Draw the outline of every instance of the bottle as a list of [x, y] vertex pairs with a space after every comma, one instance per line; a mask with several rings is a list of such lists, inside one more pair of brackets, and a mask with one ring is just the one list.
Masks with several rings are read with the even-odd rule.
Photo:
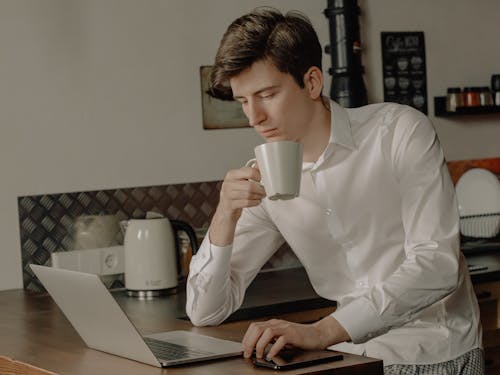
[[449, 112], [455, 112], [457, 107], [463, 107], [464, 103], [463, 96], [461, 89], [462, 88], [457, 87], [447, 88], [446, 109]]
[[496, 74], [491, 76], [491, 87], [494, 104], [497, 106], [500, 106], [500, 74]]

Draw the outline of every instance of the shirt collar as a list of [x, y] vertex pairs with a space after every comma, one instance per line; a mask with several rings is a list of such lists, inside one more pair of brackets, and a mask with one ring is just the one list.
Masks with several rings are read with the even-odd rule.
[[330, 144], [335, 143], [346, 147], [351, 150], [355, 150], [356, 148], [353, 137], [352, 137], [351, 124], [346, 110], [335, 102], [330, 100], [331, 120], [331, 128], [329, 142]]
[[303, 162], [302, 171], [314, 170], [320, 166], [323, 162], [331, 156], [334, 151], [334, 145], [340, 145], [347, 148], [351, 151], [357, 149], [352, 136], [351, 125], [347, 111], [342, 107], [333, 101], [330, 101], [331, 124], [329, 141], [325, 150], [316, 162], [304, 163]]

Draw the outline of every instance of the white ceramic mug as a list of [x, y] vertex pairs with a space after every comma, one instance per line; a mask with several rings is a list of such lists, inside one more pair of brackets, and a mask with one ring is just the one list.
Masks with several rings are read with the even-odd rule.
[[256, 158], [248, 161], [245, 165], [252, 166], [256, 162], [260, 171], [262, 180], [268, 199], [273, 200], [288, 200], [299, 196], [302, 170], [302, 159], [303, 151], [302, 144], [292, 141], [278, 141], [258, 145], [254, 150]]

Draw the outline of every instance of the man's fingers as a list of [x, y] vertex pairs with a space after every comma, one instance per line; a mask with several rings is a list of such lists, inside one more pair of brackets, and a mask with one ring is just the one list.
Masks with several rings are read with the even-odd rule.
[[275, 341], [276, 338], [282, 334], [283, 330], [283, 321], [273, 319], [273, 320], [262, 322], [257, 322], [251, 323], [244, 336], [242, 343], [245, 358], [249, 358], [254, 350], [256, 350], [256, 355], [259, 359], [263, 357], [267, 345]]
[[252, 354], [256, 344], [262, 332], [261, 325], [261, 323], [255, 323], [255, 322], [250, 324], [249, 328], [247, 330], [242, 341], [242, 346], [244, 353], [243, 353], [245, 358], [249, 358]]
[[275, 341], [275, 337], [278, 335], [279, 329], [278, 329], [271, 327], [267, 327], [262, 333], [256, 344], [255, 348], [256, 350], [256, 356], [257, 358], [261, 358], [264, 356], [266, 347], [271, 343]]
[[264, 196], [264, 194], [259, 191], [251, 191], [244, 189], [246, 190], [231, 190], [227, 192], [225, 192], [225, 197], [226, 197], [233, 200], [243, 199], [254, 200], [258, 199], [261, 200]]
[[272, 358], [278, 354], [281, 350], [290, 345], [287, 344], [286, 336], [283, 335], [279, 337], [278, 338], [272, 346], [267, 354], [266, 358]]
[[[261, 358], [265, 356], [268, 358], [273, 358], [282, 350], [291, 346], [308, 350], [313, 349], [321, 349], [331, 344], [331, 339], [324, 342], [321, 341], [321, 334], [316, 325], [310, 324], [301, 324], [275, 319], [269, 321], [252, 323], [249, 327], [242, 342], [245, 358], [250, 357], [255, 348], [257, 358]], [[269, 349], [266, 355], [266, 349]]]
[[250, 167], [242, 167], [242, 168], [229, 171], [226, 175], [221, 188], [220, 199], [220, 204], [227, 209], [235, 211], [248, 207], [258, 206], [265, 195], [264, 187], [258, 182], [260, 179], [260, 173], [258, 169]]
[[261, 198], [265, 196], [265, 191], [263, 186], [259, 183], [255, 181], [247, 180], [237, 180], [233, 181], [229, 181], [225, 182], [222, 188], [222, 195], [229, 195], [230, 198], [235, 196], [243, 198], [248, 198], [253, 196]]
[[[258, 168], [259, 167], [244, 167], [244, 172], [250, 173], [248, 179], [251, 180], [255, 181], [259, 181], [261, 180], [261, 176], [260, 171]], [[246, 168], [250, 168], [250, 170], [249, 170]]]
[[225, 180], [247, 180], [260, 181], [261, 177], [259, 169], [247, 166], [241, 168], [228, 171], [225, 177]]

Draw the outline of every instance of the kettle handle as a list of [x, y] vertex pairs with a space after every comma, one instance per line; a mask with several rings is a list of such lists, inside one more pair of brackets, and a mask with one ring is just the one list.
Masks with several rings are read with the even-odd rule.
[[[198, 249], [198, 244], [196, 235], [194, 230], [191, 225], [190, 225], [186, 222], [179, 220], [170, 220], [170, 222], [174, 231], [175, 232], [179, 231], [183, 231], [187, 234], [191, 244], [192, 254], [193, 255], [195, 255]], [[179, 249], [177, 236], [174, 236], [176, 242], [176, 246], [178, 250]]]

